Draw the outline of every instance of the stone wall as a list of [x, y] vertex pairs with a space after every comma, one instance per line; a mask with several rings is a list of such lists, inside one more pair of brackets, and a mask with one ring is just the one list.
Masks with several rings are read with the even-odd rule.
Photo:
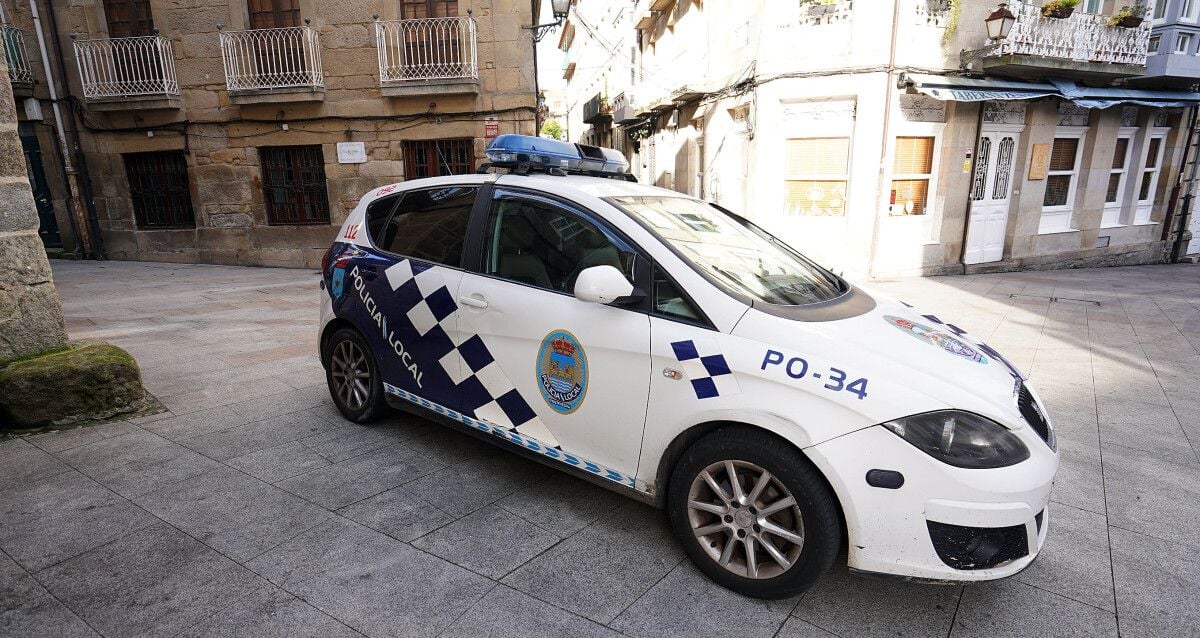
[[[470, 8], [477, 27], [479, 77], [478, 92], [446, 94], [431, 85], [429, 95], [384, 97], [380, 87], [373, 18], [398, 19], [399, 3], [392, 0], [300, 0], [301, 13], [319, 33], [325, 89], [323, 99], [304, 101], [282, 92], [258, 104], [235, 104], [226, 88], [217, 24], [230, 31], [248, 28], [245, 0], [152, 0], [155, 27], [172, 42], [182, 97], [182, 108], [153, 110], [129, 106], [113, 112], [87, 109], [87, 129], [80, 134], [107, 256], [114, 259], [305, 267], [316, 266], [346, 216], [368, 190], [404, 179], [403, 141], [460, 138], [472, 138], [476, 164], [484, 160], [486, 118], [498, 119], [500, 133], [534, 133], [533, 47], [530, 32], [519, 27], [531, 21], [529, 3], [522, 0], [496, 0], [458, 3], [461, 16]], [[264, 146], [320, 145], [324, 159], [331, 224], [318, 226], [267, 225], [258, 150]], [[166, 150], [185, 150], [195, 228], [162, 230], [137, 228], [122, 154]], [[68, 34], [101, 39], [107, 32], [102, 0], [75, 0], [55, 7], [64, 46], [70, 95], [83, 95]], [[337, 142], [364, 142], [368, 161], [361, 164], [338, 164]]]
[[[0, 361], [36, 353], [66, 344], [66, 336], [60, 302], [53, 283], [51, 270], [38, 231], [38, 219], [17, 132], [17, 119], [12, 90], [8, 82], [0, 82]], [[0, 59], [0, 74], [7, 75], [7, 68]]]

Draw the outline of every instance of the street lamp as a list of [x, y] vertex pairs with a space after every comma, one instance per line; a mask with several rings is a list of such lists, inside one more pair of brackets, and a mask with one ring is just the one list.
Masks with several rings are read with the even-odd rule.
[[985, 19], [985, 23], [989, 39], [995, 41], [1006, 38], [1017, 17], [1012, 12], [1007, 9], [1006, 3], [1001, 2], [996, 9]]
[[532, 30], [534, 42], [540, 42], [551, 31], [555, 28], [562, 25], [563, 22], [568, 16], [572, 0], [550, 0], [552, 17], [556, 18], [554, 22], [529, 26], [524, 28]]

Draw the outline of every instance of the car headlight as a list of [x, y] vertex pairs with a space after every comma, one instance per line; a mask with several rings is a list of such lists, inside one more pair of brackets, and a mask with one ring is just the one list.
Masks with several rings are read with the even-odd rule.
[[915, 415], [883, 423], [882, 425], [909, 443], [933, 457], [952, 466], [974, 469], [996, 468], [1014, 465], [1030, 458], [1029, 450], [1018, 437], [1002, 425], [983, 417], [962, 411], [946, 410]]

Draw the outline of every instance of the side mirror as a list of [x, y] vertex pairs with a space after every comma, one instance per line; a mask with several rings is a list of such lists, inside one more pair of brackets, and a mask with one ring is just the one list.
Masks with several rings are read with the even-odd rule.
[[605, 304], [624, 304], [639, 301], [645, 296], [643, 292], [634, 287], [621, 273], [618, 269], [610, 265], [600, 265], [587, 268], [578, 274], [574, 287], [574, 296], [581, 301]]

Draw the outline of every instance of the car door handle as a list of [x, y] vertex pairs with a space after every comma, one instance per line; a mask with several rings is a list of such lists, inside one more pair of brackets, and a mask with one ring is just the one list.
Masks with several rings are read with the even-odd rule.
[[489, 304], [484, 299], [476, 297], [464, 297], [459, 297], [459, 302], [464, 305], [479, 309], [485, 309], [489, 307]]

